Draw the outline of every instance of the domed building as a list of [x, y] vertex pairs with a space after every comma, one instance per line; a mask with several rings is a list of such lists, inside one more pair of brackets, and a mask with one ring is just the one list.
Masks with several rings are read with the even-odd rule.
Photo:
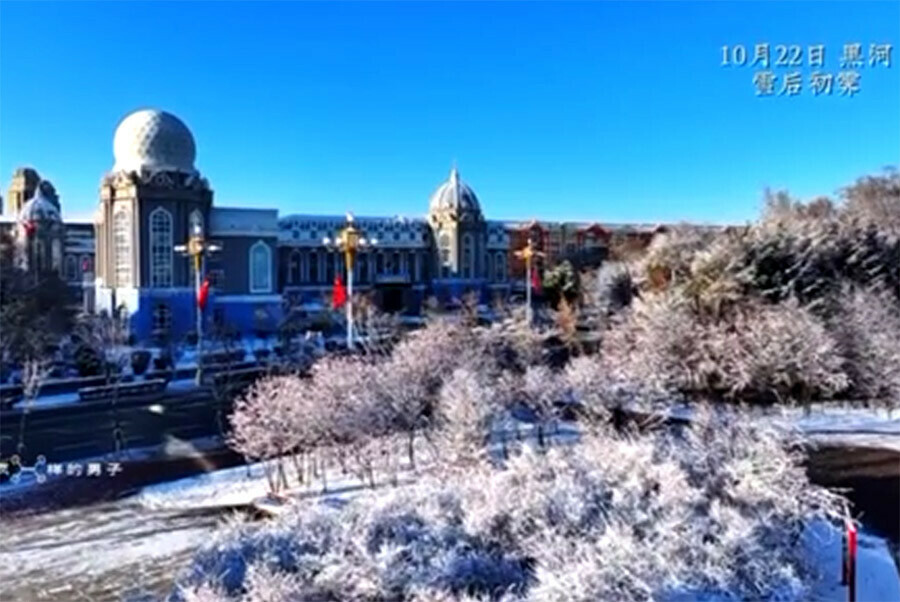
[[52, 201], [53, 187], [47, 182], [39, 181], [35, 187], [33, 196], [23, 204], [17, 216], [16, 241], [16, 260], [18, 268], [38, 274], [54, 271], [61, 274], [63, 258], [64, 227], [57, 202]]
[[15, 267], [30, 273], [37, 281], [53, 273], [68, 283], [73, 292], [72, 299], [82, 310], [92, 311], [93, 286], [94, 229], [92, 223], [74, 220], [63, 221], [59, 196], [53, 184], [31, 167], [22, 167], [15, 170], [6, 198], [6, 211], [0, 218], [0, 232], [4, 244], [10, 244]]
[[[129, 317], [132, 332], [139, 341], [181, 341], [198, 327], [198, 316], [204, 332], [219, 324], [246, 334], [276, 331], [286, 317], [308, 324], [313, 313], [328, 311], [336, 276], [348, 282], [343, 257], [323, 240], [335, 240], [346, 225], [345, 215], [279, 214], [276, 209], [215, 208], [213, 190], [197, 166], [197, 146], [190, 128], [174, 114], [155, 109], [140, 109], [122, 118], [114, 132], [112, 169], [103, 177], [93, 225], [61, 221], [59, 198], [51, 184], [29, 168], [16, 170], [7, 198], [7, 211], [0, 224], [21, 243], [20, 259], [28, 270], [58, 269], [72, 285], [91, 292], [97, 310], [123, 309]], [[531, 242], [540, 252], [537, 271], [567, 258], [579, 267], [601, 262], [614, 236], [646, 244], [655, 230], [650, 225], [606, 225], [578, 222], [499, 221], [485, 219], [481, 200], [455, 166], [428, 199], [427, 213], [419, 217], [362, 216], [353, 221], [361, 236], [378, 243], [359, 250], [353, 268], [354, 294], [370, 298], [380, 310], [415, 315], [428, 297], [451, 307], [473, 292], [486, 304], [497, 298], [524, 298], [525, 283], [533, 281], [514, 252]], [[175, 247], [188, 246], [192, 237], [215, 243], [219, 251], [206, 255], [198, 273], [192, 260]], [[211, 293], [206, 311], [198, 313], [195, 295], [200, 279], [209, 280]]]
[[133, 332], [141, 339], [179, 337], [196, 328], [195, 293], [198, 277], [193, 260], [174, 249], [195, 236], [209, 241], [214, 237], [223, 249], [218, 256], [206, 255], [200, 274], [223, 273], [218, 266], [228, 264], [228, 278], [216, 282], [218, 314], [243, 330], [250, 330], [264, 322], [269, 325], [278, 323], [281, 307], [272, 276], [276, 271], [277, 224], [275, 211], [213, 208], [213, 189], [195, 166], [196, 146], [190, 129], [177, 117], [165, 111], [144, 108], [127, 115], [117, 126], [113, 140], [114, 166], [101, 182], [99, 206], [95, 215], [97, 239], [97, 307], [104, 310], [123, 309], [129, 314]]

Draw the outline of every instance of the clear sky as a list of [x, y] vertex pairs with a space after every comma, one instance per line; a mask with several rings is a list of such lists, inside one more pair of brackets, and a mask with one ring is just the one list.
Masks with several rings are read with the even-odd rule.
[[[135, 108], [157, 107], [178, 115], [191, 128], [198, 146], [197, 168], [210, 180], [218, 205], [276, 207], [282, 212], [423, 215], [430, 194], [456, 160], [462, 177], [477, 191], [487, 218], [742, 222], [757, 215], [764, 187], [785, 188], [802, 197], [831, 193], [859, 177], [900, 161], [900, 2], [621, 2], [539, 3], [83, 2], [0, 2], [0, 181], [5, 196], [14, 167], [30, 164], [55, 183], [67, 216], [88, 217], [96, 204], [99, 179], [112, 165], [112, 137], [118, 121]], [[778, 44], [803, 46], [803, 91], [797, 96], [756, 97], [753, 80], [758, 67], [722, 67], [722, 45], [746, 45], [750, 57], [759, 42]], [[864, 65], [857, 95], [814, 96], [808, 88], [807, 44], [825, 44], [825, 72], [837, 73], [844, 43], [859, 42], [867, 59], [870, 43], [892, 43], [891, 67]], [[772, 67], [780, 84], [789, 67]]]

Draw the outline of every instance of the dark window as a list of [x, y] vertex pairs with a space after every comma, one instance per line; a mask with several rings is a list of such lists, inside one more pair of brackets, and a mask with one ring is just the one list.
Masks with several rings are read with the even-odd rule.
[[368, 263], [366, 254], [360, 254], [357, 259], [357, 263], [358, 267], [357, 270], [359, 282], [363, 283], [367, 282], [368, 278]]
[[318, 256], [316, 252], [312, 252], [309, 256], [309, 281], [312, 283], [317, 283], [319, 279], [319, 263]]
[[326, 282], [333, 282], [335, 275], [335, 266], [334, 255], [330, 252], [326, 257]]
[[300, 282], [300, 252], [295, 250], [291, 252], [289, 261], [288, 284], [296, 284]]

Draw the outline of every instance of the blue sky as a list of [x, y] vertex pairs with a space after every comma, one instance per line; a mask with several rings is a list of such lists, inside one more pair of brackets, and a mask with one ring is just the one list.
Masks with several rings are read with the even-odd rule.
[[[276, 207], [283, 212], [423, 215], [431, 191], [444, 179], [453, 161], [476, 191], [489, 218], [742, 222], [757, 216], [764, 187], [786, 188], [800, 197], [829, 194], [860, 176], [900, 162], [900, 2], [713, 2], [443, 3], [180, 2], [0, 2], [0, 182], [5, 193], [15, 166], [31, 164], [58, 187], [66, 214], [81, 217], [93, 212], [100, 176], [112, 166], [112, 135], [119, 120], [137, 107], [158, 107], [179, 115], [193, 131], [198, 147], [197, 166], [212, 183], [218, 205]], [[756, 67], [721, 67], [722, 45], [757, 44], [825, 44], [825, 71], [836, 73], [844, 43], [892, 43], [892, 67], [862, 67], [859, 95], [756, 97], [752, 81]]]

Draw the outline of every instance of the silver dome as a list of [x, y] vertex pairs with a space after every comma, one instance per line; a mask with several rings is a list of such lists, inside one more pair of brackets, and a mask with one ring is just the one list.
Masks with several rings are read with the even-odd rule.
[[18, 218], [20, 223], [28, 223], [35, 224], [41, 222], [61, 222], [61, 216], [58, 208], [45, 192], [44, 187], [44, 182], [39, 182], [32, 197], [22, 206]]
[[460, 179], [457, 168], [452, 167], [448, 180], [439, 186], [431, 196], [429, 207], [430, 213], [439, 213], [450, 212], [458, 214], [465, 213], [480, 213], [480, 204], [473, 190]]
[[195, 142], [191, 132], [182, 121], [172, 114], [154, 109], [142, 109], [134, 112], [125, 117], [116, 129], [114, 140], [115, 171], [139, 171], [146, 169], [153, 171], [179, 171], [187, 173], [195, 173], [194, 163], [196, 154]]

